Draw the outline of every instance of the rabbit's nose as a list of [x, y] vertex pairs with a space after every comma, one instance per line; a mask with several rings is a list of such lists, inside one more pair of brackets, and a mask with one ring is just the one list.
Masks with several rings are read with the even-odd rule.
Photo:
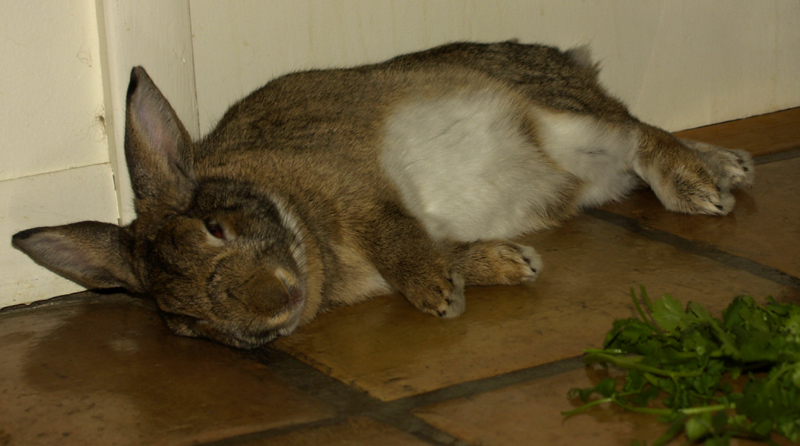
[[247, 297], [247, 304], [252, 310], [264, 315], [274, 315], [284, 310], [291, 304], [292, 300], [291, 294], [282, 281], [270, 272], [259, 272], [251, 277], [244, 286], [244, 293]]

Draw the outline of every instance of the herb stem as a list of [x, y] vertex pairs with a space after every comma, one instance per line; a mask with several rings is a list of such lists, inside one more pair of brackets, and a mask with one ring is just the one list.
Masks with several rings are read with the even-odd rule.
[[582, 405], [575, 409], [568, 411], [563, 411], [560, 413], [564, 416], [570, 416], [578, 414], [584, 412], [593, 407], [607, 403], [611, 403], [615, 402], [614, 397], [608, 397], [606, 398], [598, 399]]
[[586, 355], [584, 359], [586, 363], [611, 363], [623, 369], [634, 369], [660, 376], [668, 377], [674, 379], [684, 377], [696, 377], [705, 374], [701, 370], [682, 372], [665, 370], [655, 367], [640, 364], [641, 357], [622, 357], [608, 354], [601, 352], [593, 352]]
[[668, 416], [677, 412], [687, 416], [698, 415], [704, 413], [711, 413], [726, 410], [735, 409], [735, 403], [725, 404], [720, 404], [679, 409], [663, 409], [644, 407], [632, 406], [619, 400], [619, 395], [616, 394], [609, 397], [595, 400], [585, 404], [573, 410], [562, 412], [562, 415], [569, 416], [584, 412], [589, 409], [596, 406], [609, 403], [614, 404], [625, 410], [636, 413], [664, 416]]
[[[633, 302], [637, 312], [641, 320], [656, 334], [661, 334], [661, 332], [653, 323], [642, 308], [636, 295], [634, 288], [632, 287], [630, 291]], [[643, 285], [641, 289], [642, 294], [642, 298], [644, 302], [648, 307], [648, 311], [650, 311], [649, 299], [647, 297], [646, 292]]]
[[676, 412], [689, 416], [702, 414], [703, 413], [711, 413], [735, 408], [735, 404], [720, 404], [678, 409], [660, 409], [643, 407], [631, 406], [620, 401], [614, 396], [610, 397], [615, 404], [626, 410], [639, 413], [657, 415], [671, 415]]

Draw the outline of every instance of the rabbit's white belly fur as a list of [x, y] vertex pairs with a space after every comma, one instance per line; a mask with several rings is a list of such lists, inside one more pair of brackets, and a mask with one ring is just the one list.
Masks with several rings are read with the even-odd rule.
[[[563, 199], [563, 193], [579, 179], [582, 185], [573, 201], [577, 206], [594, 205], [620, 197], [635, 185], [634, 175], [628, 169], [638, 138], [621, 130], [611, 131], [592, 118], [568, 113], [556, 113], [535, 107], [525, 110], [508, 98], [505, 92], [496, 90], [469, 91], [436, 98], [417, 99], [400, 104], [387, 119], [381, 162], [386, 173], [398, 189], [405, 205], [422, 223], [433, 238], [466, 241], [482, 239], [508, 239], [526, 232], [542, 229], [548, 224], [533, 217], [532, 209], [542, 209]], [[520, 115], [532, 120], [535, 138], [525, 132]]]
[[563, 112], [558, 113], [535, 108], [534, 113], [541, 142], [541, 147], [561, 166], [579, 178], [584, 185], [579, 192], [576, 203], [582, 207], [595, 206], [621, 198], [638, 184], [637, 176], [632, 169], [634, 155], [639, 144], [639, 135], [633, 130], [618, 127], [598, 121], [595, 117]]

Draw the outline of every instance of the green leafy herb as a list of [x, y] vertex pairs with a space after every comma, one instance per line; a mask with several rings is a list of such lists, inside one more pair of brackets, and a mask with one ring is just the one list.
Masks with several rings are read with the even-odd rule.
[[[656, 415], [672, 425], [654, 444], [664, 444], [682, 433], [692, 442], [715, 446], [728, 445], [731, 438], [737, 437], [769, 442], [773, 435], [781, 435], [796, 443], [800, 440], [800, 305], [779, 303], [770, 298], [764, 306], [748, 296], [737, 296], [719, 318], [714, 317], [701, 305], [691, 302], [684, 308], [678, 300], [669, 295], [651, 301], [643, 286], [639, 298], [630, 290], [639, 317], [615, 321], [604, 342], [603, 348], [585, 350], [585, 363], [590, 364], [613, 365], [627, 371], [620, 387], [613, 378], [606, 378], [593, 388], [571, 389], [569, 397], [581, 399], [586, 404], [563, 414], [568, 416], [583, 412], [597, 405], [612, 404], [633, 412]], [[734, 389], [733, 383], [741, 384], [738, 391]], [[660, 401], [660, 406], [654, 407], [654, 401]]]

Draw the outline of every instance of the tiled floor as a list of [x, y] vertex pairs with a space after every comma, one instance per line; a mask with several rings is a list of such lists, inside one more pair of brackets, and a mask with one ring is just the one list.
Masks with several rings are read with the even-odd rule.
[[122, 295], [82, 294], [0, 312], [0, 445], [164, 444], [241, 445], [601, 445], [653, 439], [665, 428], [652, 419], [603, 407], [565, 420], [559, 413], [575, 406], [566, 396], [568, 390], [598, 380], [597, 371], [583, 368], [580, 356], [584, 348], [599, 346], [613, 319], [633, 315], [627, 290], [642, 283], [653, 294], [670, 293], [682, 300], [698, 301], [718, 311], [737, 293], [800, 302], [800, 108], [787, 111], [685, 132], [682, 136], [751, 150], [758, 162], [756, 186], [737, 195], [738, 206], [725, 218], [676, 215], [663, 210], [650, 192], [640, 191], [624, 202], [593, 210], [558, 229], [525, 237], [544, 256], [545, 270], [537, 282], [529, 286], [467, 289], [467, 313], [454, 320], [441, 320], [418, 313], [399, 296], [389, 296], [329, 313], [263, 352], [240, 352], [208, 342], [171, 336], [149, 303]]

